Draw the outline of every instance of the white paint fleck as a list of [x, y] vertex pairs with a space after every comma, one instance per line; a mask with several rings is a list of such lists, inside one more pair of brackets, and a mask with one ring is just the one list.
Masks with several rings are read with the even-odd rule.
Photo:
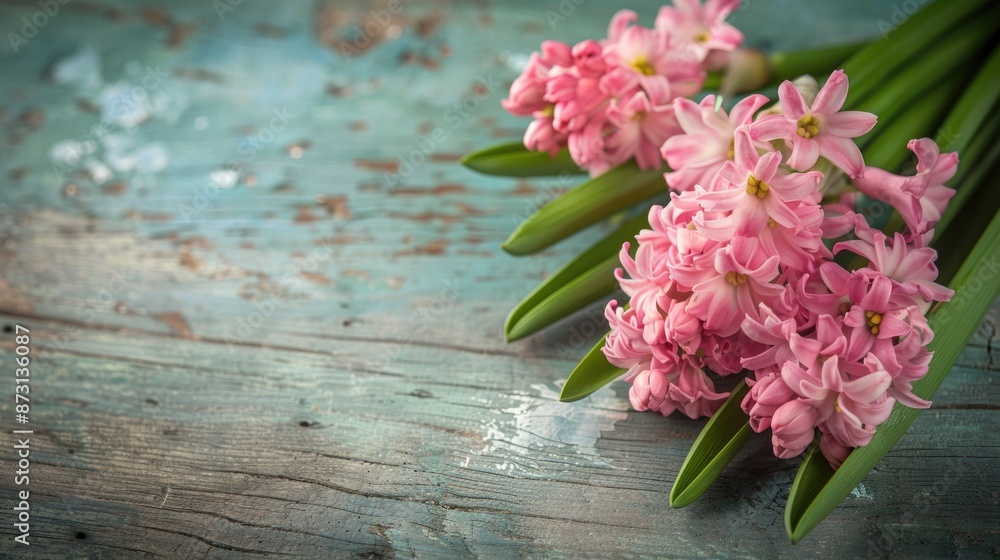
[[[627, 418], [628, 402], [617, 397], [611, 389], [605, 387], [582, 403], [562, 403], [558, 401], [559, 390], [550, 385], [536, 384], [531, 386], [532, 392], [516, 392], [512, 394], [500, 394], [501, 399], [507, 400], [511, 406], [492, 410], [493, 416], [482, 423], [481, 428], [486, 447], [474, 453], [503, 460], [494, 466], [498, 470], [511, 473], [519, 472], [529, 476], [541, 475], [544, 467], [531, 461], [531, 457], [547, 456], [565, 462], [572, 462], [568, 455], [578, 456], [590, 464], [608, 465], [601, 458], [595, 446], [603, 431], [612, 431], [616, 423]], [[473, 397], [479, 403], [484, 399]]]
[[52, 69], [52, 78], [57, 84], [76, 86], [85, 89], [96, 89], [102, 84], [100, 61], [97, 52], [90, 48], [82, 48], [56, 62]]
[[209, 120], [206, 116], [202, 115], [195, 118], [194, 125], [195, 129], [200, 130], [205, 130], [209, 124]]
[[156, 142], [140, 146], [131, 154], [135, 161], [135, 169], [137, 173], [144, 175], [153, 175], [163, 170], [169, 164], [169, 155], [166, 148], [162, 143]]
[[869, 501], [873, 501], [875, 497], [868, 493], [863, 483], [859, 483], [859, 484], [856, 488], [852, 490], [851, 495], [854, 498]]
[[62, 140], [55, 143], [49, 150], [49, 157], [56, 163], [73, 166], [79, 165], [83, 157], [89, 155], [95, 150], [92, 142], [81, 142], [73, 140]]
[[86, 168], [91, 179], [96, 185], [101, 185], [109, 181], [114, 176], [110, 168], [101, 162], [92, 161], [87, 163]]
[[225, 168], [219, 168], [212, 171], [210, 175], [211, 180], [220, 188], [225, 189], [231, 189], [238, 183], [239, 175], [237, 170]]

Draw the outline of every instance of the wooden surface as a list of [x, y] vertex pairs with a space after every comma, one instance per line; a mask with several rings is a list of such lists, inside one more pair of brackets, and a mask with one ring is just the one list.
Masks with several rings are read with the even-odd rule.
[[[13, 543], [13, 435], [13, 333], [0, 334], [2, 449], [0, 456], [0, 558], [82, 558], [739, 557], [831, 558], [996, 557], [1000, 552], [998, 312], [995, 308], [926, 412], [859, 489], [799, 545], [788, 545], [781, 517], [797, 462], [772, 459], [766, 438], [756, 439], [703, 498], [683, 511], [667, 508], [669, 488], [702, 422], [631, 412], [624, 384], [616, 384], [577, 404], [557, 403], [559, 384], [603, 328], [599, 305], [526, 341], [507, 346], [500, 335], [504, 314], [526, 291], [602, 233], [595, 228], [533, 258], [514, 259], [497, 247], [519, 220], [568, 184], [478, 177], [455, 163], [465, 151], [518, 137], [526, 122], [504, 115], [498, 103], [525, 56], [547, 37], [573, 41], [602, 34], [615, 5], [588, 1], [561, 17], [557, 2], [406, 2], [390, 21], [371, 24], [378, 2], [245, 2], [220, 16], [208, 0], [150, 4], [79, 1], [64, 6], [17, 54], [0, 47], [0, 325], [25, 325], [32, 335], [30, 548]], [[755, 44], [780, 48], [875, 37], [896, 6], [890, 1], [807, 2], [753, 0], [733, 18]], [[167, 152], [170, 164], [154, 174], [112, 169], [102, 185], [81, 169], [53, 169], [53, 147], [103, 121], [115, 141]], [[0, 1], [0, 29], [6, 33], [39, 9], [33, 1]], [[243, 177], [233, 189], [207, 189], [212, 171], [236, 161]], [[357, 52], [343, 52], [353, 22], [376, 38]], [[129, 111], [100, 115], [110, 90], [127, 93]], [[398, 161], [422, 147], [430, 153], [411, 170]], [[650, 23], [657, 3], [631, 2]], [[124, 157], [107, 145], [96, 163]], [[141, 84], [151, 70], [163, 79]]]

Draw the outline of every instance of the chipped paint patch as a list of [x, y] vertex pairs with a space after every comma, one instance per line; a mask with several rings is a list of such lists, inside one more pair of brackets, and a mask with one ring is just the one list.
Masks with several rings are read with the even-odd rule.
[[868, 501], [874, 501], [874, 495], [869, 494], [866, 488], [862, 482], [856, 488], [851, 491], [851, 495], [853, 498]]
[[596, 447], [602, 432], [613, 430], [616, 423], [626, 418], [629, 407], [627, 402], [617, 397], [612, 390], [606, 387], [597, 392], [585, 403], [570, 405], [558, 401], [559, 389], [548, 384], [533, 384], [530, 391], [516, 391], [511, 394], [502, 394], [492, 400], [474, 399], [479, 403], [491, 406], [507, 402], [509, 406], [492, 409], [493, 416], [481, 424], [486, 446], [474, 454], [498, 460], [489, 468], [514, 475], [529, 476], [544, 476], [548, 465], [533, 461], [529, 457], [541, 457], [562, 463], [610, 466], [600, 455]]

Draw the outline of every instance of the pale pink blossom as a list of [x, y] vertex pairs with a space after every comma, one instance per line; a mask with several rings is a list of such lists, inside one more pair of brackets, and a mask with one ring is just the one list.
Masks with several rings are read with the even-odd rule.
[[914, 176], [901, 176], [876, 168], [871, 168], [871, 174], [866, 173], [864, 177], [857, 178], [854, 182], [858, 189], [866, 195], [892, 205], [901, 215], [909, 231], [909, 237], [922, 243], [927, 241], [934, 224], [940, 217], [955, 191], [943, 184], [953, 177], [957, 170], [958, 162], [957, 153], [941, 154], [936, 144], [928, 138], [911, 140], [907, 146], [918, 157], [917, 172]]
[[751, 428], [757, 432], [761, 432], [770, 429], [772, 418], [779, 407], [790, 401], [795, 399], [796, 395], [785, 383], [779, 373], [771, 373], [755, 381], [747, 380], [751, 387], [741, 404], [744, 411], [749, 415]]
[[779, 173], [781, 154], [775, 151], [759, 155], [746, 126], [735, 131], [735, 156], [733, 161], [727, 161], [718, 172], [728, 183], [730, 188], [705, 193], [700, 198], [706, 211], [730, 212], [736, 236], [757, 236], [771, 220], [784, 227], [797, 231], [802, 227], [798, 216], [789, 206], [790, 202], [811, 201], [817, 205], [819, 196], [818, 186], [823, 174], [817, 173], [805, 173], [787, 174]]
[[760, 303], [768, 301], [783, 291], [782, 286], [773, 283], [778, 274], [778, 257], [767, 256], [756, 239], [738, 237], [729, 245], [715, 252], [714, 267], [709, 270], [686, 272], [675, 271], [675, 276], [692, 275], [686, 281], [693, 284], [693, 294], [688, 302], [688, 311], [705, 322], [705, 328], [722, 336], [729, 336], [737, 332], [745, 314], [755, 312]]
[[733, 51], [743, 42], [743, 34], [733, 26], [725, 23], [725, 19], [740, 6], [740, 0], [707, 0], [703, 5], [697, 0], [674, 0], [673, 6], [662, 6], [654, 23], [656, 28], [667, 32], [675, 45], [690, 52], [699, 61], [704, 60], [711, 51]]
[[612, 101], [607, 113], [607, 119], [614, 129], [605, 139], [606, 159], [609, 165], [616, 166], [634, 156], [640, 169], [657, 169], [661, 167], [660, 148], [667, 139], [680, 131], [671, 102], [672, 98], [669, 89], [669, 84], [665, 82], [653, 82], [644, 90], [635, 91], [631, 96]]
[[863, 176], [865, 169], [863, 156], [853, 139], [868, 133], [876, 124], [877, 117], [873, 114], [859, 111], [841, 111], [848, 94], [848, 79], [842, 70], [837, 70], [829, 78], [810, 106], [791, 82], [786, 81], [778, 88], [782, 114], [765, 116], [753, 124], [751, 129], [753, 138], [762, 141], [783, 140], [791, 149], [791, 154], [787, 162], [793, 169], [804, 171], [814, 166], [820, 156], [825, 157], [852, 178]]
[[716, 95], [708, 95], [698, 104], [679, 96], [674, 102], [674, 109], [683, 134], [679, 133], [667, 139], [662, 148], [662, 155], [673, 171], [666, 173], [665, 178], [670, 187], [679, 191], [692, 190], [696, 184], [710, 190], [717, 173], [724, 163], [734, 158], [734, 131], [740, 126], [750, 124], [754, 115], [768, 100], [765, 96], [756, 94], [747, 97], [737, 103], [729, 114], [722, 108], [716, 109]]
[[772, 445], [775, 456], [782, 459], [787, 459], [800, 455], [808, 446], [813, 441], [816, 424], [817, 410], [802, 400], [789, 400], [776, 409], [770, 421], [770, 427], [772, 431]]

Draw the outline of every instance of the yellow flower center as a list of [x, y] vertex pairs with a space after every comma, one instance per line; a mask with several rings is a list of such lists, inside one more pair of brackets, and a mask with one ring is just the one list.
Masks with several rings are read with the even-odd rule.
[[732, 285], [737, 286], [744, 284], [747, 280], [746, 275], [732, 271], [725, 274], [725, 280]]
[[797, 134], [801, 137], [808, 139], [817, 136], [819, 133], [819, 121], [810, 113], [808, 113], [797, 121]]
[[632, 62], [631, 66], [637, 71], [641, 74], [648, 76], [655, 75], [655, 70], [649, 62], [645, 57], [639, 57]]
[[870, 310], [865, 312], [865, 316], [867, 320], [867, 325], [872, 335], [877, 335], [879, 332], [879, 326], [883, 320], [882, 314]]
[[776, 227], [777, 223], [774, 219], [769, 217], [767, 223], [768, 227], [772, 228], [772, 229]]
[[694, 36], [694, 40], [699, 43], [704, 43], [711, 40], [711, 34], [707, 31], [702, 31]]
[[845, 302], [840, 304], [839, 309], [840, 313], [843, 314], [847, 314], [850, 310], [851, 306], [847, 303]]
[[541, 112], [543, 117], [552, 117], [554, 114], [554, 104], [548, 104]]
[[734, 139], [730, 141], [729, 148], [727, 154], [727, 159], [731, 161], [735, 160], [735, 152]]
[[748, 177], [746, 189], [747, 194], [758, 197], [760, 199], [765, 199], [770, 191], [769, 186], [764, 182], [751, 175]]

